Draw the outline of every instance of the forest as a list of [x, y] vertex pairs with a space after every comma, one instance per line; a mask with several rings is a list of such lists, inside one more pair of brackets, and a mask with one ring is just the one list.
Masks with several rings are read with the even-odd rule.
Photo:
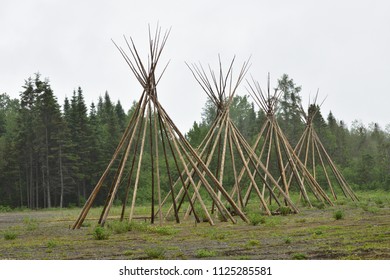
[[[42, 208], [82, 206], [107, 165], [134, 110], [135, 104], [126, 113], [119, 101], [113, 102], [107, 92], [89, 105], [85, 101], [82, 88], [79, 87], [60, 105], [48, 78], [43, 79], [39, 73], [25, 80], [19, 99], [13, 99], [6, 93], [0, 94], [0, 209], [25, 208], [35, 209]], [[360, 121], [354, 121], [349, 127], [330, 112], [323, 113], [317, 104], [318, 111], [313, 122], [318, 134], [330, 155], [354, 190], [390, 190], [390, 123], [384, 128], [373, 122], [367, 126]], [[284, 73], [277, 82], [277, 87], [283, 92], [277, 105], [276, 115], [280, 125], [292, 145], [296, 145], [305, 128], [301, 113], [301, 86], [296, 85], [293, 79]], [[238, 128], [249, 142], [254, 140], [266, 117], [263, 111], [256, 107], [248, 95], [236, 95], [233, 100], [230, 115]], [[193, 125], [185, 135], [192, 146], [196, 148], [205, 136], [216, 115], [214, 105], [208, 100], [202, 110], [201, 120], [194, 121]], [[148, 188], [141, 188], [139, 196], [141, 200], [148, 197]], [[141, 178], [141, 185], [149, 185], [148, 178]], [[100, 204], [104, 203], [104, 196], [96, 200]], [[142, 169], [151, 168], [146, 165]]]

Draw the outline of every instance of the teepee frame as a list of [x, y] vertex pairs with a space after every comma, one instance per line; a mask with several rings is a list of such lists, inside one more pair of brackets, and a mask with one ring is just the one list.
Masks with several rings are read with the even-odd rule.
[[[301, 195], [308, 205], [312, 206], [308, 193], [308, 190], [314, 195], [316, 199], [326, 204], [333, 205], [331, 200], [295, 153], [288, 140], [282, 131], [276, 119], [275, 114], [277, 104], [282, 92], [277, 89], [271, 95], [270, 88], [270, 77], [268, 74], [268, 86], [266, 94], [263, 92], [258, 82], [252, 78], [252, 83], [248, 82], [248, 86], [247, 90], [254, 100], [257, 105], [263, 110], [266, 116], [266, 120], [263, 125], [252, 147], [253, 151], [260, 151], [258, 156], [261, 161], [265, 161], [265, 167], [269, 170], [272, 156], [276, 156], [278, 174], [274, 175], [281, 184], [285, 193], [290, 196], [290, 188], [294, 179]], [[251, 189], [250, 187], [245, 199], [249, 199]], [[263, 194], [265, 191], [265, 187], [263, 187]], [[292, 176], [288, 177], [291, 171]]]
[[339, 186], [344, 196], [354, 201], [358, 200], [358, 198], [349, 185], [342, 174], [337, 167], [326, 150], [315, 129], [313, 121], [324, 101], [319, 105], [317, 105], [318, 91], [312, 104], [310, 103], [306, 113], [301, 105], [301, 114], [306, 126], [302, 135], [295, 148], [295, 151], [297, 155], [311, 173], [316, 180], [317, 178], [317, 171], [316, 169], [319, 165], [325, 176], [326, 184], [334, 200], [337, 200], [337, 195], [335, 187], [337, 185]]
[[[131, 37], [130, 41], [125, 38], [126, 44], [129, 50], [129, 55], [120, 47], [114, 43], [129, 66], [131, 70], [143, 88], [142, 94], [138, 102], [134, 113], [108, 165], [84, 206], [78, 218], [73, 226], [73, 229], [80, 228], [103, 185], [107, 183], [108, 175], [112, 169], [116, 170], [98, 223], [103, 226], [106, 221], [114, 200], [120, 187], [125, 187], [125, 196], [122, 203], [121, 221], [124, 217], [132, 189], [130, 212], [127, 220], [133, 221], [137, 194], [140, 179], [144, 157], [144, 151], [149, 147], [151, 167], [151, 173], [146, 175], [151, 178], [151, 211], [150, 218], [152, 224], [158, 218], [161, 224], [163, 220], [162, 196], [160, 175], [165, 171], [167, 176], [173, 206], [175, 221], [180, 223], [179, 212], [175, 198], [175, 181], [183, 185], [184, 198], [187, 200], [197, 222], [201, 222], [191, 198], [196, 197], [202, 209], [209, 219], [209, 223], [213, 225], [213, 220], [199, 191], [202, 186], [211, 199], [218, 209], [224, 220], [230, 219], [233, 223], [237, 223], [222, 201], [221, 196], [242, 220], [249, 222], [246, 217], [198, 155], [180, 132], [159, 102], [157, 92], [157, 86], [166, 68], [166, 66], [158, 78], [155, 73], [158, 62], [170, 32], [166, 31], [161, 37], [161, 28], [157, 28], [153, 37], [149, 29], [149, 50], [148, 65], [144, 64]], [[169, 162], [168, 158], [173, 158], [174, 166]], [[174, 178], [174, 171], [179, 175], [179, 179]], [[157, 209], [154, 201], [158, 201]], [[157, 200], [155, 197], [157, 191]], [[219, 192], [218, 196], [215, 191]]]
[[[256, 155], [237, 128], [231, 119], [229, 112], [232, 101], [237, 89], [244, 77], [249, 67], [249, 61], [244, 62], [236, 79], [233, 79], [233, 65], [236, 58], [233, 58], [225, 75], [224, 73], [220, 57], [219, 60], [219, 69], [215, 73], [209, 66], [209, 75], [204, 69], [201, 64], [187, 64], [194, 77], [208, 97], [216, 107], [216, 117], [203, 141], [197, 148], [198, 153], [201, 158], [211, 170], [218, 179], [220, 183], [226, 187], [223, 182], [227, 172], [233, 173], [234, 183], [230, 191], [232, 196], [235, 200], [240, 208], [244, 208], [244, 199], [243, 194], [246, 190], [242, 181], [245, 178], [250, 181], [260, 201], [260, 207], [266, 214], [271, 215], [271, 212], [259, 187], [258, 177], [281, 207], [282, 203], [274, 192], [274, 188], [278, 190], [278, 194], [283, 196], [285, 203], [290, 207], [293, 212], [297, 213], [298, 210], [290, 199], [261, 162], [259, 162]], [[182, 188], [177, 197], [177, 203], [183, 199], [184, 193]], [[188, 207], [187, 216], [192, 212]], [[192, 196], [193, 202], [196, 200], [196, 196]], [[253, 171], [256, 170], [257, 178]], [[218, 190], [218, 196], [222, 195]], [[211, 166], [214, 160], [214, 167]], [[264, 179], [268, 176], [269, 180]], [[226, 170], [229, 165], [230, 169]], [[214, 212], [214, 205], [212, 209]]]

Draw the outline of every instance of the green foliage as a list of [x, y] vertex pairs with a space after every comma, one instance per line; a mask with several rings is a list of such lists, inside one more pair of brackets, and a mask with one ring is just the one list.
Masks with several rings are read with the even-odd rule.
[[205, 258], [214, 257], [216, 256], [216, 252], [212, 250], [202, 249], [198, 249], [195, 254], [196, 257], [199, 258]]
[[338, 210], [334, 212], [333, 215], [333, 216], [335, 220], [339, 220], [344, 218], [344, 212], [342, 210]]
[[96, 226], [93, 232], [93, 235], [94, 239], [99, 240], [104, 240], [108, 239], [110, 235], [109, 231], [105, 228], [100, 226]]
[[161, 226], [157, 227], [151, 227], [151, 232], [154, 232], [160, 235], [175, 235], [178, 231], [178, 230], [172, 227], [168, 226]]
[[266, 218], [263, 216], [259, 214], [252, 213], [248, 215], [248, 220], [249, 218], [250, 224], [253, 224], [251, 225], [255, 226], [259, 224], [264, 224], [266, 222]]
[[49, 240], [47, 243], [47, 247], [50, 248], [54, 248], [58, 246], [58, 243], [57, 242], [53, 240]]
[[285, 216], [291, 213], [291, 209], [289, 207], [285, 206], [281, 206], [279, 210], [280, 210], [281, 215]]
[[260, 246], [260, 241], [258, 240], [250, 240], [247, 242], [247, 246], [250, 247], [255, 247]]
[[291, 244], [292, 240], [291, 237], [287, 237], [284, 239], [284, 243], [287, 244]]
[[[127, 114], [119, 101], [114, 104], [107, 91], [88, 107], [85, 101], [83, 89], [79, 87], [64, 100], [62, 111], [48, 79], [44, 79], [38, 73], [26, 79], [19, 98], [14, 100], [4, 93], [0, 95], [0, 164], [0, 212], [6, 212], [21, 206], [33, 209], [55, 207], [78, 207], [84, 204], [88, 195], [96, 184], [115, 150], [130, 117], [135, 112], [137, 105], [135, 101]], [[349, 127], [330, 112], [325, 118], [317, 105], [311, 105], [309, 111], [318, 110], [313, 120], [313, 124], [325, 148], [353, 190], [390, 190], [390, 128], [381, 128], [376, 122], [366, 125], [356, 120]], [[305, 128], [300, 115], [301, 89], [292, 78], [284, 73], [277, 82], [277, 88], [283, 92], [275, 114], [280, 125], [293, 147]], [[234, 123], [251, 145], [265, 119], [265, 113], [255, 107], [248, 96], [235, 96], [232, 101], [230, 115]], [[192, 127], [186, 132], [186, 137], [195, 148], [199, 145], [209, 130], [217, 114], [214, 104], [209, 99], [202, 110], [202, 119], [194, 122]], [[141, 176], [137, 198], [137, 204], [150, 204], [151, 190], [151, 176]], [[141, 174], [146, 174], [151, 171], [149, 148], [147, 142]], [[163, 195], [169, 191], [168, 175], [161, 171], [160, 177]], [[98, 206], [104, 203], [109, 186], [103, 185], [103, 191], [98, 194], [95, 202]], [[224, 185], [229, 186], [235, 185], [232, 172], [225, 172]], [[119, 188], [114, 205], [120, 204], [124, 196], [124, 188]], [[321, 185], [326, 180], [324, 172], [316, 167], [318, 181]], [[386, 206], [379, 199], [375, 206], [371, 205], [366, 207], [376, 211]], [[231, 167], [230, 154], [227, 153], [226, 171]], [[174, 166], [172, 154], [168, 152], [168, 164]], [[107, 176], [107, 182], [112, 181], [115, 172], [110, 172]], [[315, 207], [322, 209], [324, 204], [313, 201]], [[201, 209], [198, 213], [203, 220], [208, 221]], [[165, 161], [160, 157], [160, 166], [165, 168]], [[210, 170], [217, 165], [213, 160], [210, 165]], [[172, 177], [177, 178], [179, 173], [172, 172]], [[270, 170], [277, 167], [271, 165]]]
[[113, 222], [108, 223], [107, 227], [110, 229], [115, 233], [119, 234], [127, 232], [131, 230], [131, 227], [129, 223], [127, 222], [115, 221], [111, 221]]
[[8, 230], [6, 231], [5, 231], [3, 235], [5, 240], [12, 240], [16, 239], [17, 235], [14, 231]]
[[0, 205], [0, 213], [5, 213], [13, 211], [12, 210], [12, 208], [8, 206], [6, 206]]

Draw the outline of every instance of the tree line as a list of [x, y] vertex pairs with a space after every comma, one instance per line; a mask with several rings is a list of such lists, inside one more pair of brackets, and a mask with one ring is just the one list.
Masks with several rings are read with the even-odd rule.
[[[58, 207], [81, 206], [89, 195], [108, 163], [135, 107], [134, 103], [128, 112], [124, 111], [120, 101], [113, 102], [107, 92], [98, 98], [97, 103], [92, 102], [88, 107], [85, 101], [82, 88], [75, 89], [70, 98], [66, 98], [60, 106], [48, 79], [42, 79], [39, 73], [25, 80], [19, 99], [13, 99], [6, 93], [0, 94], [0, 205], [12, 207], [45, 208]], [[314, 120], [315, 127], [329, 153], [354, 189], [390, 189], [390, 127], [384, 130], [377, 124], [373, 123], [368, 126], [356, 121], [348, 128], [343, 121], [338, 121], [331, 111], [325, 118], [319, 110]], [[303, 132], [305, 125], [302, 121], [300, 111], [301, 95], [301, 87], [285, 74], [278, 81], [278, 87], [283, 90], [276, 113], [280, 125], [293, 147]], [[230, 112], [231, 117], [248, 142], [254, 140], [266, 117], [263, 111], [256, 109], [249, 96], [234, 96]], [[214, 119], [216, 113], [213, 105], [209, 100], [203, 108], [201, 121], [196, 121], [186, 134], [187, 139], [195, 148], [202, 141]], [[148, 187], [140, 189], [140, 199], [148, 197]], [[104, 203], [105, 196], [97, 198], [97, 203]], [[149, 185], [148, 178], [143, 178], [141, 184]], [[144, 169], [149, 169], [146, 162]]]

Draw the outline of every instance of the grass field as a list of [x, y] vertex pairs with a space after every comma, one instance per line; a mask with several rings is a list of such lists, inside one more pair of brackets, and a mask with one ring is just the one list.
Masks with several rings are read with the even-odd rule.
[[[92, 209], [81, 229], [77, 230], [70, 229], [81, 209], [54, 209], [35, 211], [16, 211], [0, 213], [0, 259], [173, 259], [344, 259], [390, 259], [390, 194], [385, 192], [358, 192], [360, 202], [352, 202], [341, 198], [334, 207], [301, 208], [301, 213], [297, 214], [271, 216], [252, 217], [253, 224], [247, 224], [241, 221], [236, 224], [219, 222], [214, 226], [204, 223], [196, 224], [191, 220], [177, 224], [173, 222], [166, 222], [163, 226], [151, 225], [140, 220], [130, 224], [118, 222], [115, 218], [119, 212], [120, 208], [114, 208], [111, 212], [112, 217], [108, 221], [105, 228], [96, 229], [97, 219], [101, 209], [97, 208]], [[137, 209], [141, 212], [145, 209]]]

